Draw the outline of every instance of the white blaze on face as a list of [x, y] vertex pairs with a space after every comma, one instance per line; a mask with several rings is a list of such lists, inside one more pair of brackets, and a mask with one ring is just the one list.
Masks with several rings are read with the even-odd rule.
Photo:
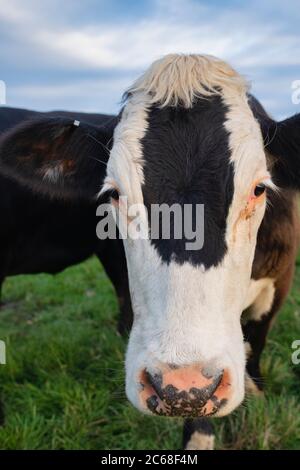
[[[137, 408], [146, 411], [139, 399], [139, 375], [141, 370], [155, 371], [159, 364], [175, 364], [179, 366], [200, 363], [206, 368], [229, 369], [233, 394], [219, 415], [227, 414], [241, 402], [244, 396], [245, 356], [240, 318], [250, 284], [251, 271], [256, 243], [257, 232], [265, 211], [266, 204], [264, 199], [255, 205], [248, 201], [255, 182], [269, 178], [260, 130], [247, 103], [246, 94], [226, 92], [222, 98], [230, 110], [224, 124], [230, 135], [229, 142], [234, 170], [234, 193], [227, 219], [226, 240], [228, 248], [223, 260], [218, 266], [207, 269], [187, 263], [180, 265], [174, 261], [163, 263], [158, 253], [149, 240], [124, 240], [134, 314], [134, 324], [130, 337], [126, 360], [126, 389], [128, 397]], [[128, 99], [114, 135], [114, 142], [107, 170], [107, 184], [116, 186], [122, 195], [128, 196], [128, 204], [143, 203], [142, 185], [143, 181], [143, 158], [141, 140], [147, 131], [147, 110], [149, 106], [149, 98], [146, 93], [138, 92]], [[126, 226], [126, 216], [121, 216], [121, 225]]]

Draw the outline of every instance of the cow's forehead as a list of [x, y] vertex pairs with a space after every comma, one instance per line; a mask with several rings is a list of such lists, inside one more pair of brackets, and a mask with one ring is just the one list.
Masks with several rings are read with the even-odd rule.
[[222, 198], [230, 181], [228, 179], [230, 174], [232, 178], [231, 152], [229, 146], [229, 132], [225, 126], [228, 109], [220, 96], [216, 95], [205, 99], [198, 99], [192, 108], [174, 107], [166, 107], [162, 108], [154, 107], [148, 110], [147, 119], [147, 128], [140, 143], [143, 157], [143, 192], [146, 205], [153, 203], [173, 202], [179, 197], [184, 198], [193, 194], [204, 203], [206, 199], [207, 191], [212, 184], [218, 189]]
[[[222, 150], [222, 146], [229, 147], [231, 155], [230, 160], [240, 169], [242, 159], [246, 161], [245, 155], [251, 157], [255, 154], [256, 158], [246, 164], [250, 170], [248, 176], [250, 180], [257, 164], [264, 158], [261, 133], [248, 104], [248, 86], [244, 79], [226, 63], [213, 57], [198, 55], [182, 55], [172, 54], [152, 64], [142, 77], [137, 80], [129, 90], [120, 123], [117, 127], [114, 138], [114, 154], [119, 156], [119, 162], [112, 159], [116, 167], [122, 167], [122, 174], [126, 166], [130, 167], [134, 164], [139, 174], [139, 179], [143, 184], [144, 172], [143, 167], [146, 161], [149, 170], [151, 163], [169, 161], [171, 170], [173, 163], [178, 166], [179, 159], [183, 163], [191, 154], [199, 158], [190, 159], [198, 167], [205, 162], [204, 154], [214, 153], [217, 146]], [[206, 159], [208, 166], [223, 159]], [[226, 165], [228, 155], [225, 150], [223, 165]], [[121, 152], [124, 160], [128, 160], [125, 165], [118, 165], [122, 159]], [[168, 157], [173, 152], [173, 162]]]

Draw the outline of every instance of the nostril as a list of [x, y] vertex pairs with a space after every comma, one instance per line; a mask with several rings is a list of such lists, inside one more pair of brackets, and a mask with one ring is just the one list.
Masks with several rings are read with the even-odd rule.
[[201, 369], [201, 371], [202, 375], [208, 379], [216, 378], [224, 374], [224, 369], [222, 369], [216, 370], [215, 368], [208, 366], [206, 366]]
[[164, 400], [164, 394], [162, 390], [162, 374], [158, 373], [152, 374], [145, 368], [140, 375], [140, 383], [141, 387], [140, 398], [150, 411], [155, 414], [162, 415], [168, 415], [169, 413], [168, 409], [166, 408], [166, 404]]
[[160, 399], [163, 399], [162, 386], [163, 382], [163, 378], [161, 373], [159, 373], [151, 374], [149, 371], [145, 370], [145, 377], [150, 385], [154, 390], [157, 394]]
[[211, 382], [207, 385], [202, 387], [192, 387], [189, 391], [190, 394], [194, 395], [194, 396], [197, 400], [199, 404], [202, 403], [202, 407], [214, 394], [214, 393], [218, 388], [222, 381], [223, 375], [223, 370], [216, 375], [212, 376], [211, 374], [207, 375], [202, 372], [202, 376], [209, 380]]

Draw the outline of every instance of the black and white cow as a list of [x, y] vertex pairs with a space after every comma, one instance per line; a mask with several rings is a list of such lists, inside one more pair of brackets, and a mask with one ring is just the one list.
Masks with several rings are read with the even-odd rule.
[[277, 123], [270, 118], [256, 100], [250, 96], [247, 84], [242, 77], [223, 61], [209, 56], [195, 55], [168, 55], [152, 65], [127, 93], [114, 135], [107, 167], [97, 165], [96, 160], [105, 158], [104, 148], [92, 147], [88, 134], [105, 143], [108, 137], [91, 125], [75, 126], [69, 119], [46, 119], [29, 123], [7, 135], [2, 141], [0, 151], [0, 168], [5, 175], [31, 187], [35, 191], [58, 197], [93, 198], [101, 190], [99, 199], [110, 197], [111, 205], [122, 230], [132, 221], [124, 209], [122, 195], [127, 197], [129, 207], [138, 204], [149, 209], [155, 204], [204, 205], [204, 244], [201, 250], [186, 250], [186, 237], [165, 239], [152, 237], [147, 210], [139, 218], [139, 224], [150, 236], [143, 238], [128, 237], [124, 241], [134, 318], [126, 358], [126, 393], [133, 405], [144, 413], [189, 417], [185, 430], [185, 444], [187, 448], [210, 448], [214, 441], [206, 417], [227, 415], [243, 401], [246, 382], [254, 391], [261, 388], [259, 361], [271, 320], [280, 307], [291, 284], [298, 243], [299, 225], [296, 207], [296, 195], [300, 182], [300, 115]]

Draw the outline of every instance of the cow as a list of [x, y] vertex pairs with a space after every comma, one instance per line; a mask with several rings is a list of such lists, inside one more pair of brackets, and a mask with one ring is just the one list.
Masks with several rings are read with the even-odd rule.
[[[206, 55], [169, 54], [156, 62], [126, 91], [108, 156], [106, 149], [108, 134], [84, 122], [80, 125], [67, 118], [45, 118], [21, 125], [2, 137], [0, 145], [0, 171], [6, 176], [47, 197], [107, 201], [123, 237], [134, 317], [126, 355], [126, 391], [128, 399], [141, 412], [154, 415], [183, 417], [187, 419], [184, 429], [184, 444], [187, 449], [212, 449], [214, 439], [210, 418], [228, 415], [242, 403], [247, 388], [259, 393], [263, 385], [259, 363], [269, 328], [288, 293], [292, 281], [300, 231], [296, 197], [300, 184], [300, 114], [276, 123], [251, 94], [246, 80], [225, 61]], [[152, 208], [176, 204], [183, 210], [191, 206], [192, 226], [197, 227], [197, 206], [204, 205], [204, 237], [201, 249], [190, 249], [191, 240], [184, 232], [179, 239], [174, 233], [165, 238], [161, 231], [154, 233]], [[136, 219], [129, 210], [136, 205], [143, 208]], [[94, 147], [92, 136], [104, 145]], [[106, 165], [96, 164], [98, 159]], [[145, 236], [136, 236], [141, 231]]]
[[[0, 292], [5, 277], [20, 274], [33, 274], [43, 272], [54, 274], [69, 266], [82, 261], [94, 254], [99, 258], [116, 290], [120, 307], [119, 330], [120, 334], [126, 334], [130, 328], [132, 319], [132, 312], [128, 284], [128, 278], [125, 258], [121, 241], [117, 240], [98, 240], [95, 228], [98, 219], [96, 215], [97, 202], [79, 199], [63, 201], [56, 199], [50, 199], [33, 192], [30, 188], [23, 186], [15, 180], [0, 175], [1, 212], [3, 221], [0, 236]], [[0, 135], [27, 120], [32, 120], [50, 117], [63, 117], [80, 121], [84, 121], [106, 131], [108, 140], [112, 137], [112, 133], [117, 121], [116, 116], [75, 112], [55, 111], [42, 113], [30, 110], [5, 107], [0, 107]], [[92, 141], [96, 147], [104, 144]]]

